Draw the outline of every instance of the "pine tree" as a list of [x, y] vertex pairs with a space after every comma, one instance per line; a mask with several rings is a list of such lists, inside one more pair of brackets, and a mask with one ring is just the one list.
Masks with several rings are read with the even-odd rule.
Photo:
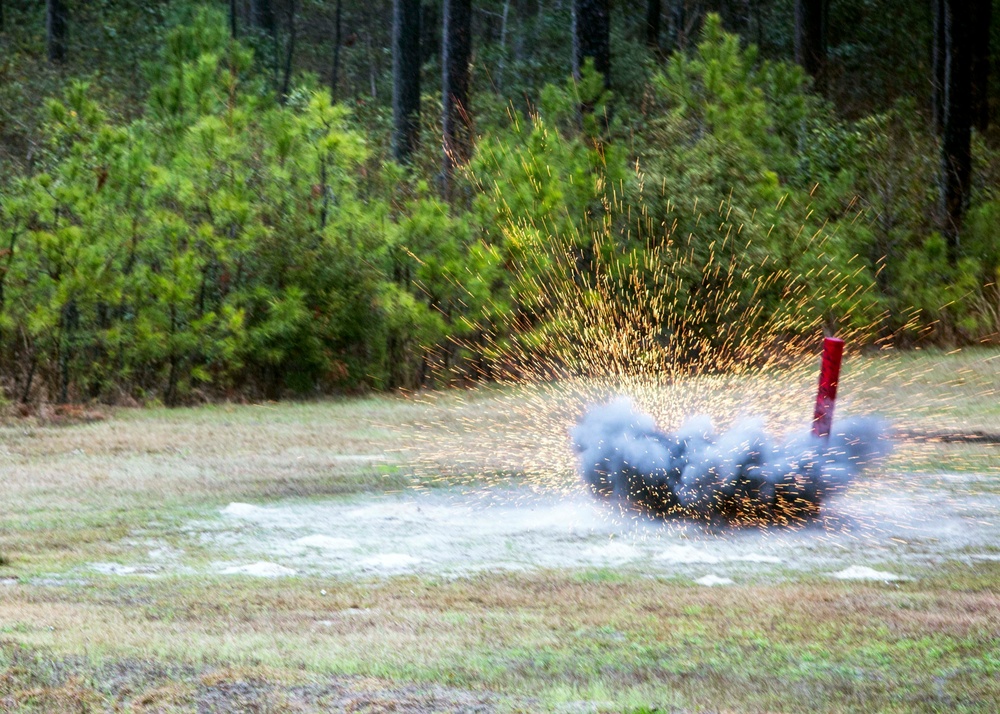
[[471, 29], [472, 7], [471, 0], [444, 0], [442, 64], [443, 140], [444, 153], [443, 166], [444, 193], [449, 194], [451, 176], [454, 166], [468, 160], [471, 142], [471, 130], [468, 113], [469, 99], [469, 63], [471, 51]]
[[271, 0], [250, 0], [250, 18], [251, 22], [255, 27], [271, 36], [275, 31], [275, 16]]
[[972, 108], [974, 125], [981, 131], [986, 131], [990, 123], [989, 100], [988, 102], [991, 57], [990, 50], [990, 38], [992, 18], [992, 0], [975, 0], [972, 4], [973, 21], [971, 31], [971, 56]]
[[949, 261], [953, 264], [957, 262], [962, 221], [968, 202], [971, 171], [971, 129], [973, 120], [972, 103], [972, 34], [973, 16], [967, 0], [943, 0], [943, 44], [945, 60], [941, 148], [940, 191], [942, 231], [946, 241]]
[[337, 98], [340, 68], [340, 57], [342, 41], [342, 0], [336, 0], [334, 27], [334, 47], [330, 85], [331, 97], [335, 102]]
[[826, 92], [827, 36], [828, 14], [828, 0], [795, 0], [795, 60], [813, 77], [817, 91]]
[[933, 0], [932, 59], [932, 112], [935, 131], [939, 134], [943, 133], [946, 87], [946, 74], [947, 58], [946, 54], [945, 11], [946, 0]]
[[610, 56], [610, 13], [609, 0], [574, 0], [572, 20], [573, 24], [574, 72], [578, 78], [586, 59], [592, 59], [596, 70], [603, 76], [605, 87], [610, 86], [611, 61]]
[[647, 0], [647, 6], [645, 27], [646, 33], [646, 43], [649, 48], [655, 51], [659, 49], [661, 17], [662, 7], [662, 0]]
[[392, 34], [393, 48], [393, 115], [394, 127], [392, 143], [394, 158], [401, 163], [408, 163], [418, 141], [420, 98], [420, 0], [393, 0], [393, 25]]
[[52, 62], [63, 63], [66, 59], [67, 52], [68, 14], [64, 0], [46, 0], [46, 39], [48, 59]]

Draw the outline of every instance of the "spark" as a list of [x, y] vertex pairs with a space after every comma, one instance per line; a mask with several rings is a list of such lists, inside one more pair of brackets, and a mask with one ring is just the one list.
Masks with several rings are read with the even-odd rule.
[[[629, 216], [619, 216], [624, 189], [619, 186], [587, 233], [556, 216], [514, 216], [498, 183], [490, 191], [508, 214], [491, 243], [512, 246], [505, 265], [510, 275], [511, 310], [489, 300], [494, 324], [466, 323], [465, 336], [426, 360], [444, 383], [462, 386], [488, 378], [489, 384], [478, 388], [417, 392], [411, 398], [427, 409], [407, 433], [413, 441], [404, 455], [420, 485], [448, 484], [470, 489], [521, 486], [531, 491], [574, 493], [582, 489], [568, 433], [587, 405], [626, 394], [665, 431], [674, 431], [692, 414], [709, 414], [721, 430], [749, 414], [762, 420], [767, 431], [779, 438], [806, 429], [811, 419], [820, 339], [830, 322], [824, 306], [836, 304], [843, 311], [836, 332], [848, 343], [839, 409], [843, 413], [880, 413], [900, 432], [965, 427], [947, 389], [941, 388], [933, 364], [901, 359], [881, 332], [885, 314], [876, 308], [874, 281], [860, 280], [864, 267], [852, 259], [843, 269], [821, 251], [801, 274], [788, 266], [788, 258], [762, 250], [775, 228], [775, 214], [740, 205], [732, 195], [717, 207], [718, 222], [703, 220], [696, 200], [691, 210], [700, 232], [679, 236], [681, 222], [663, 184], [659, 196], [641, 197]], [[885, 479], [905, 488], [915, 464], [934, 464], [942, 447], [928, 440], [904, 442], [884, 465]], [[825, 219], [821, 227], [801, 225], [795, 235], [809, 236], [808, 245], [825, 246], [831, 233]], [[458, 354], [480, 355], [467, 379], [453, 372]], [[843, 521], [822, 513], [817, 524], [831, 534], [847, 532]], [[968, 455], [949, 451], [950, 469], [962, 468]], [[906, 315], [908, 331], [917, 331], [921, 315], [915, 309]], [[875, 521], [855, 527], [852, 537], [879, 530]], [[794, 210], [788, 193], [778, 199], [778, 213]], [[665, 219], [654, 221], [653, 203], [667, 210]], [[983, 394], [992, 393], [988, 378], [981, 378]], [[862, 215], [855, 198], [846, 210]], [[525, 174], [532, 175], [531, 162], [522, 156]], [[811, 207], [798, 207], [808, 218]]]

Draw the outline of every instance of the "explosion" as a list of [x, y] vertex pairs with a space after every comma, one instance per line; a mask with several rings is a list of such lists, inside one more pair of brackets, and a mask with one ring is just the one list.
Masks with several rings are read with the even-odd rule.
[[621, 398], [589, 409], [570, 433], [583, 479], [596, 497], [658, 517], [681, 515], [737, 523], [798, 522], [817, 515], [822, 501], [844, 489], [863, 469], [888, 451], [884, 425], [876, 418], [857, 418], [835, 423], [828, 437], [806, 434], [781, 443], [771, 442], [759, 421], [745, 421], [718, 435], [707, 416], [694, 417], [671, 435], [658, 430], [652, 417], [639, 411], [629, 399]]
[[[933, 460], [936, 444], [910, 437], [963, 428], [949, 392], [928, 375], [929, 366], [891, 349], [879, 305], [858, 261], [837, 262], [833, 228], [793, 230], [797, 258], [775, 267], [776, 253], [757, 249], [809, 211], [784, 201], [765, 212], [730, 199], [719, 205], [674, 206], [665, 191], [653, 192], [631, 208], [613, 201], [587, 231], [561, 230], [522, 217], [497, 225], [511, 251], [506, 257], [511, 301], [495, 305], [495, 326], [478, 326], [456, 341], [455, 354], [482, 354], [486, 389], [419, 392], [416, 399], [431, 408], [408, 435], [407, 455], [419, 484], [448, 483], [471, 488], [521, 486], [526, 490], [570, 495], [584, 487], [638, 520], [648, 515], [745, 525], [796, 524], [833, 513], [821, 507], [846, 488], [890, 451], [886, 424], [879, 419], [847, 419], [831, 424], [828, 437], [808, 435], [815, 389], [816, 347], [823, 334], [835, 332], [853, 347], [845, 357], [855, 386], [841, 400], [849, 415], [877, 413], [892, 421], [893, 436], [905, 439], [880, 468], [898, 478], [898, 463]], [[430, 366], [448, 384], [465, 384], [448, 371], [456, 362], [430, 356]], [[694, 214], [686, 224], [660, 220], [655, 206], [666, 202], [669, 214]], [[978, 367], [970, 363], [954, 379], [979, 380]]]

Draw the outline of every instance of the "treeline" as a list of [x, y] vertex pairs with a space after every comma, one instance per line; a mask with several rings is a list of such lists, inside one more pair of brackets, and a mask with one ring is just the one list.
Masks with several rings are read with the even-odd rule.
[[[73, 39], [75, 5], [63, 6], [62, 49], [53, 55], [52, 30], [11, 42], [11, 17], [28, 18], [37, 6], [5, 6], [3, 40], [15, 50], [5, 69], [4, 149], [0, 197], [0, 373], [6, 399], [25, 401], [159, 399], [171, 404], [193, 399], [421, 386], [446, 380], [493, 378], [521, 371], [584, 373], [635, 366], [650, 358], [707, 369], [760, 358], [760, 337], [784, 346], [831, 329], [869, 341], [961, 343], [995, 338], [1000, 320], [997, 275], [998, 161], [989, 120], [989, 36], [963, 55], [955, 43], [962, 26], [951, 16], [904, 12], [926, 42], [929, 62], [899, 62], [877, 97], [848, 101], [850, 64], [832, 39], [834, 5], [802, 3], [728, 3], [722, 16], [704, 13], [709, 4], [649, 2], [641, 11], [591, 0], [561, 3], [496, 2], [492, 16], [465, 0], [433, 4], [396, 0], [392, 22], [359, 27], [361, 5], [333, 2], [322, 33], [304, 19], [317, 8], [257, 0], [249, 4], [121, 6], [122, 17], [150, 20], [121, 44], [130, 66], [113, 66], [106, 44]], [[108, 73], [74, 78], [74, 53], [101, 56]], [[359, 60], [356, 45], [377, 43], [379, 60]], [[903, 97], [922, 71], [929, 93]]]

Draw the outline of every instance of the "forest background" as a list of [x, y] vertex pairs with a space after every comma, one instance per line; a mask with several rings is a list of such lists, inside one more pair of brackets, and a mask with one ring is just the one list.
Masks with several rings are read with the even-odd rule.
[[[856, 344], [913, 346], [995, 342], [1000, 334], [999, 249], [993, 233], [1000, 217], [1000, 140], [991, 119], [1000, 98], [1000, 78], [992, 69], [1000, 43], [992, 2], [881, 0], [650, 0], [641, 4], [603, 0], [242, 0], [223, 2], [102, 0], [0, 0], [0, 382], [5, 400], [24, 403], [85, 401], [181, 403], [211, 398], [254, 398], [435, 385], [537, 373], [581, 373], [602, 363], [572, 356], [607, 349], [605, 327], [700, 370], [776, 352], [825, 332], [851, 335]], [[595, 323], [592, 313], [613, 322], [623, 314], [630, 330]]]

